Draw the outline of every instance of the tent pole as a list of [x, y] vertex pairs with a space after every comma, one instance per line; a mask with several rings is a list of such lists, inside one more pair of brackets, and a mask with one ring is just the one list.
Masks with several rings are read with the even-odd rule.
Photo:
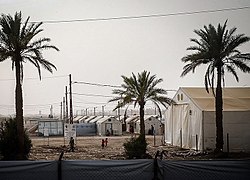
[[171, 114], [172, 127], [172, 131], [171, 139], [171, 143], [173, 146], [173, 136], [174, 132], [173, 131], [174, 131], [173, 126], [173, 111], [174, 105], [170, 105], [173, 107], [171, 109], [172, 113], [171, 111], [172, 116]]
[[229, 156], [229, 133], [227, 133], [227, 153]]
[[195, 138], [196, 136], [196, 151], [198, 151], [198, 135], [196, 134]]
[[202, 111], [202, 154], [204, 151], [204, 145], [205, 141], [204, 138], [205, 140], [204, 133], [204, 111]]

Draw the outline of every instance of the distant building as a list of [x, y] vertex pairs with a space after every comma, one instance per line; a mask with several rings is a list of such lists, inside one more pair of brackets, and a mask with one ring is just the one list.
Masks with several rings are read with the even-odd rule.
[[[48, 131], [49, 136], [62, 136], [63, 134], [64, 122], [61, 120], [57, 119], [47, 118], [48, 119], [42, 118], [44, 119], [37, 119], [38, 127], [37, 125], [38, 135], [43, 136], [44, 136], [45, 131]], [[34, 119], [33, 123], [35, 121]]]
[[94, 123], [80, 123], [78, 124], [79, 123], [75, 124], [76, 126], [76, 136], [92, 136], [96, 135], [96, 124]]
[[131, 126], [134, 130], [135, 126], [135, 119], [136, 121], [139, 116], [140, 115], [138, 115], [134, 115], [129, 117], [125, 120], [126, 124], [126, 131], [129, 132], [130, 132], [130, 131]]
[[[145, 134], [152, 134], [151, 130], [151, 126], [155, 127], [154, 128], [155, 133], [156, 135], [160, 135], [162, 133], [161, 128], [162, 124], [160, 120], [159, 120], [157, 115], [146, 115], [144, 116], [145, 130]], [[140, 117], [139, 117], [135, 120], [134, 121], [134, 126], [135, 124], [134, 131], [136, 133], [140, 133]]]
[[104, 136], [109, 134], [110, 135], [122, 135], [122, 123], [114, 117], [110, 116], [106, 117], [104, 117], [100, 119], [96, 122], [97, 130], [97, 135]]

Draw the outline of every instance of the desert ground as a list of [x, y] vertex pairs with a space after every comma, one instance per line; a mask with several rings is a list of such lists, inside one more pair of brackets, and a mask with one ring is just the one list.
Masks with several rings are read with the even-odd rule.
[[[126, 159], [125, 152], [124, 153], [123, 143], [130, 139], [132, 137], [129, 135], [124, 135], [122, 136], [111, 136], [105, 137], [95, 136], [77, 137], [76, 142], [75, 140], [76, 145], [74, 153], [69, 151], [69, 141], [63, 137], [31, 137], [32, 142], [33, 146], [30, 153], [29, 160], [58, 160], [60, 155], [62, 151], [64, 152], [62, 160], [121, 160]], [[213, 153], [209, 152], [203, 153], [192, 150], [184, 149], [168, 145], [162, 143], [162, 136], [158, 135], [159, 136], [145, 136], [148, 144], [147, 148], [147, 152], [151, 158], [155, 157], [157, 151], [165, 151], [165, 153], [162, 157], [169, 160], [191, 160], [210, 159], [214, 159]], [[242, 153], [237, 153], [235, 154], [231, 154], [224, 158], [239, 159], [250, 159], [250, 154]], [[108, 138], [108, 142], [107, 147], [102, 148], [101, 143], [102, 139], [106, 139], [104, 138]]]
[[[76, 146], [74, 152], [69, 152], [69, 140], [65, 139], [62, 137], [31, 137], [33, 147], [32, 147], [29, 159], [32, 160], [54, 160], [58, 159], [62, 151], [64, 151], [63, 160], [93, 160], [100, 159], [98, 160], [117, 159], [125, 159], [123, 144], [125, 142], [131, 138], [129, 134], [124, 136], [105, 136], [103, 137], [97, 136], [77, 137], [75, 142]], [[161, 150], [163, 146], [162, 145], [162, 136], [148, 136], [146, 137], [148, 144], [148, 153], [152, 156], [154, 156], [157, 150]], [[101, 143], [102, 139], [106, 139], [104, 138], [108, 138], [108, 142], [107, 147], [102, 148]]]

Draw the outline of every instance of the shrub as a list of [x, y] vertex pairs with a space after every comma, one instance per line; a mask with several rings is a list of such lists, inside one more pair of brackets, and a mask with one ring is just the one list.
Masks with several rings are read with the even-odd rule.
[[[15, 160], [17, 159], [18, 151], [18, 141], [17, 128], [16, 119], [9, 119], [9, 120], [5, 122], [3, 127], [0, 130], [0, 153], [3, 158], [1, 159], [6, 160]], [[31, 141], [26, 131], [25, 130], [24, 137], [24, 154], [27, 160], [32, 145]]]
[[128, 159], [135, 159], [133, 158], [140, 159], [146, 157], [147, 143], [145, 139], [141, 134], [138, 138], [132, 138], [128, 141], [123, 144], [123, 145], [125, 149], [126, 157], [127, 155]]

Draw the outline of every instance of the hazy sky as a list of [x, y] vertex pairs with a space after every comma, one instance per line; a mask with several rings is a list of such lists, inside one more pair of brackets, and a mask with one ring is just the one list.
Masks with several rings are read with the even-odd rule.
[[[249, 21], [250, 9], [186, 15], [174, 15], [162, 17], [158, 17], [101, 21], [89, 21], [62, 23], [44, 23], [41, 27], [45, 30], [40, 36], [52, 38], [51, 43], [59, 48], [61, 52], [56, 52], [52, 50], [44, 51], [44, 56], [57, 66], [58, 70], [51, 74], [44, 70], [42, 72], [43, 79], [39, 82], [37, 69], [27, 62], [24, 67], [24, 81], [23, 86], [24, 110], [25, 114], [42, 112], [48, 114], [51, 104], [54, 108], [54, 113], [60, 113], [60, 103], [64, 95], [65, 87], [68, 83], [68, 74], [72, 73], [72, 80], [93, 83], [116, 85], [120, 85], [122, 81], [121, 75], [130, 76], [132, 72], [137, 73], [146, 70], [154, 74], [159, 78], [163, 78], [163, 82], [159, 86], [168, 90], [176, 90], [180, 87], [198, 86], [204, 87], [204, 67], [198, 68], [195, 74], [190, 74], [183, 78], [180, 77], [184, 64], [180, 61], [182, 57], [188, 54], [186, 48], [192, 45], [189, 38], [197, 38], [193, 31], [195, 29], [201, 29], [205, 25], [223, 23], [228, 19], [228, 28], [237, 27], [237, 33], [243, 33], [250, 37], [250, 26]], [[17, 11], [22, 11], [24, 20], [30, 15], [32, 21], [38, 22], [43, 21], [64, 21], [68, 20], [106, 18], [128, 16], [139, 16], [157, 14], [173, 14], [183, 12], [189, 12], [250, 6], [250, 0], [211, 0], [207, 1], [203, 0], [71, 0], [0, 0], [0, 13], [13, 15]], [[9, 114], [14, 113], [14, 97], [15, 88], [14, 73], [11, 69], [11, 60], [0, 63], [0, 114]], [[93, 110], [95, 106], [97, 111], [101, 111], [101, 106], [106, 105], [104, 110], [112, 110], [116, 104], [106, 102], [111, 98], [95, 96], [73, 95], [74, 110], [87, 109]], [[73, 93], [111, 96], [112, 88], [79, 84], [73, 84]], [[239, 73], [240, 83], [236, 82], [232, 75], [226, 75], [226, 86], [250, 86], [249, 74]], [[250, 52], [250, 42], [241, 48], [242, 52]], [[169, 97], [173, 96], [174, 92], [169, 91]], [[147, 109], [152, 105], [148, 104]]]

